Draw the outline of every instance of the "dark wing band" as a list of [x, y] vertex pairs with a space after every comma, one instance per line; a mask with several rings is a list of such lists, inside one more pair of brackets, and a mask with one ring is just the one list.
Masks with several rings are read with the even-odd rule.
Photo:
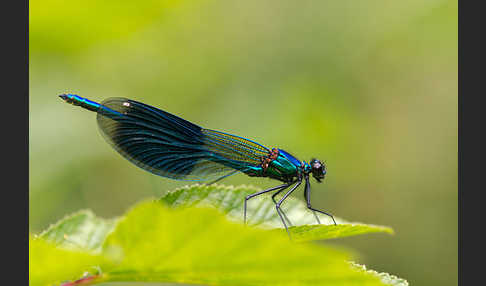
[[136, 101], [123, 98], [109, 98], [101, 103], [101, 107], [97, 111], [97, 117], [98, 125], [103, 136], [107, 142], [125, 158], [137, 166], [154, 174], [178, 180], [201, 181], [212, 180], [228, 175], [236, 170], [243, 171], [260, 163], [260, 157], [268, 154], [268, 149], [255, 142], [233, 135], [211, 130], [204, 129], [188, 121], [159, 109]]

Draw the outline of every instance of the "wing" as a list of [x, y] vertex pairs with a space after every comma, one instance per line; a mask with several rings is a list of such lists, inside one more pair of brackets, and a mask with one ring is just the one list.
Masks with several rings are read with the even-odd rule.
[[267, 156], [270, 151], [269, 149], [255, 142], [238, 136], [225, 133], [218, 131], [206, 129], [202, 129], [202, 133], [206, 136], [203, 137], [205, 145], [209, 151], [220, 155], [227, 159], [238, 162], [244, 162], [255, 166], [261, 164], [261, 156]]
[[238, 171], [245, 171], [248, 167], [260, 164], [260, 157], [268, 154], [268, 148], [262, 146], [255, 142], [236, 136], [216, 131], [204, 129], [188, 121], [156, 108], [136, 101], [123, 98], [109, 98], [101, 103], [101, 107], [97, 111], [97, 119], [99, 128], [106, 141], [125, 158], [137, 166], [154, 174], [178, 180], [199, 181], [213, 180], [231, 175]]

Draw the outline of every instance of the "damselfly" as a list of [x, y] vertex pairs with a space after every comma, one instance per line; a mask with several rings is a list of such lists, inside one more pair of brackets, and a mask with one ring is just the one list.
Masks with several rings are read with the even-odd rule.
[[[137, 101], [124, 98], [108, 98], [100, 104], [73, 94], [61, 94], [61, 98], [68, 103], [96, 112], [98, 125], [103, 136], [109, 144], [125, 158], [137, 166], [154, 174], [165, 177], [178, 180], [215, 182], [239, 172], [252, 177], [268, 177], [282, 182], [283, 184], [246, 196], [244, 203], [244, 222], [246, 223], [247, 203], [249, 199], [268, 192], [276, 191], [271, 197], [276, 206], [276, 210], [289, 235], [287, 224], [291, 225], [290, 221], [281, 209], [281, 205], [290, 194], [305, 181], [304, 197], [307, 203], [307, 208], [313, 212], [318, 223], [320, 222], [316, 212], [330, 216], [336, 225], [334, 217], [330, 214], [312, 207], [310, 197], [310, 174], [319, 182], [325, 178], [326, 168], [322, 162], [313, 158], [309, 163], [299, 160], [282, 149], [274, 148], [268, 148], [248, 139], [214, 130], [206, 129], [164, 111]], [[291, 187], [278, 202], [274, 197]]]

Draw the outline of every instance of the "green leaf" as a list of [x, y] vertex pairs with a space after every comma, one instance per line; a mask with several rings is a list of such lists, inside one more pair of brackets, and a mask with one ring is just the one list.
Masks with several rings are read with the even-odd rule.
[[366, 224], [355, 223], [351, 224], [338, 224], [337, 226], [319, 225], [305, 225], [288, 228], [292, 235], [292, 239], [299, 241], [307, 241], [316, 240], [337, 238], [357, 235], [376, 232], [383, 232], [393, 234], [393, 230], [389, 227], [374, 225]]
[[58, 285], [62, 282], [75, 280], [87, 275], [97, 275], [100, 267], [108, 266], [109, 262], [101, 256], [61, 248], [52, 243], [50, 243], [41, 238], [35, 238], [31, 236], [29, 238], [29, 285]]
[[116, 261], [117, 266], [105, 272], [100, 281], [147, 281], [189, 283], [214, 285], [382, 285], [378, 278], [365, 272], [354, 270], [346, 261], [350, 259], [350, 254], [330, 247], [311, 244], [297, 244], [290, 241], [284, 232], [276, 233], [257, 228], [246, 227], [241, 224], [228, 221], [224, 215], [212, 208], [183, 208], [169, 209], [161, 204], [149, 202], [139, 204], [120, 220], [115, 229], [107, 238], [102, 252]]
[[62, 219], [55, 224], [50, 226], [47, 230], [40, 234], [40, 237], [48, 241], [66, 248], [92, 251], [96, 253], [100, 251], [102, 243], [103, 243], [108, 233], [114, 228], [117, 219], [105, 219], [95, 216], [91, 210], [81, 210]]
[[409, 286], [408, 281], [402, 278], [397, 277], [397, 276], [382, 272], [380, 273], [374, 270], [368, 270], [367, 271], [366, 266], [351, 262], [351, 265], [356, 269], [360, 271], [366, 272], [375, 276], [379, 278], [384, 283], [388, 285], [397, 286]]
[[[89, 271], [89, 275], [97, 274], [96, 279], [85, 283], [93, 283], [133, 281], [217, 285], [379, 285], [383, 283], [399, 286], [408, 285], [406, 281], [389, 274], [365, 270], [364, 266], [354, 264], [350, 267], [348, 260], [352, 258], [350, 253], [322, 245], [294, 243], [300, 241], [334, 238], [372, 232], [393, 232], [388, 228], [379, 226], [347, 223], [341, 219], [337, 219], [339, 225], [303, 225], [291, 227], [293, 242], [289, 240], [279, 224], [277, 230], [274, 225], [280, 222], [270, 198], [253, 200], [254, 206], [249, 208], [254, 227], [248, 227], [241, 224], [242, 205], [245, 195], [258, 191], [253, 187], [244, 186], [234, 187], [193, 185], [171, 192], [161, 199], [164, 203], [143, 202], [137, 205], [122, 218], [106, 219], [96, 217], [90, 210], [83, 210], [65, 217], [42, 233], [39, 238], [30, 240], [30, 258], [29, 262], [31, 285], [50, 285], [67, 280], [73, 281], [82, 277], [85, 271]], [[304, 220], [314, 218], [300, 201], [290, 198], [287, 213], [294, 221], [295, 216]]]
[[[338, 225], [336, 227], [328, 216], [318, 213], [317, 214], [322, 225], [318, 225], [314, 215], [306, 206], [304, 202], [293, 197], [288, 197], [281, 207], [295, 227], [290, 227], [289, 230], [296, 239], [300, 241], [314, 240], [336, 238], [376, 232], [381, 232], [393, 234], [393, 230], [385, 226], [371, 225], [360, 223], [352, 223], [340, 218], [334, 217]], [[237, 187], [217, 185], [196, 185], [186, 186], [169, 193], [159, 200], [168, 206], [185, 206], [189, 207], [198, 206], [212, 206], [223, 212], [228, 214], [233, 220], [242, 222], [244, 210], [244, 200], [247, 195], [261, 191], [253, 186], [242, 185]], [[264, 194], [248, 200], [247, 207], [248, 224], [268, 228], [284, 228], [275, 208], [275, 205], [271, 199], [271, 195]]]

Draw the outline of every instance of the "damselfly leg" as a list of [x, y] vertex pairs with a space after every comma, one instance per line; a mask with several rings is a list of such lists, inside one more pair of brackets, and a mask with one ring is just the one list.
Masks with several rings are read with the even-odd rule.
[[[272, 199], [276, 206], [277, 202], [275, 199], [276, 196], [284, 190], [286, 189], [282, 189], [278, 191], [271, 196]], [[288, 218], [283, 210], [281, 208], [281, 212], [283, 216], [289, 225], [290, 226], [292, 226], [292, 224]]]
[[281, 189], [280, 191], [284, 190], [285, 189], [291, 185], [293, 183], [288, 183], [267, 189], [253, 194], [251, 194], [245, 197], [244, 208], [244, 223], [246, 224], [247, 205], [247, 201], [252, 198], [259, 195], [269, 192], [279, 189]]
[[300, 186], [301, 182], [301, 178], [286, 194], [282, 197], [276, 205], [276, 209], [286, 230], [289, 237], [290, 238], [291, 238], [290, 233], [281, 213], [280, 207], [283, 201], [299, 186]]
[[314, 214], [318, 223], [321, 224], [321, 223], [316, 213], [314, 212], [318, 212], [326, 215], [332, 218], [334, 225], [337, 225], [334, 219], [333, 215], [330, 214], [320, 210], [316, 209], [311, 206], [310, 197], [310, 186], [309, 177], [307, 177], [305, 178], [306, 182], [304, 194], [305, 198], [307, 202], [307, 208], [313, 211]]

